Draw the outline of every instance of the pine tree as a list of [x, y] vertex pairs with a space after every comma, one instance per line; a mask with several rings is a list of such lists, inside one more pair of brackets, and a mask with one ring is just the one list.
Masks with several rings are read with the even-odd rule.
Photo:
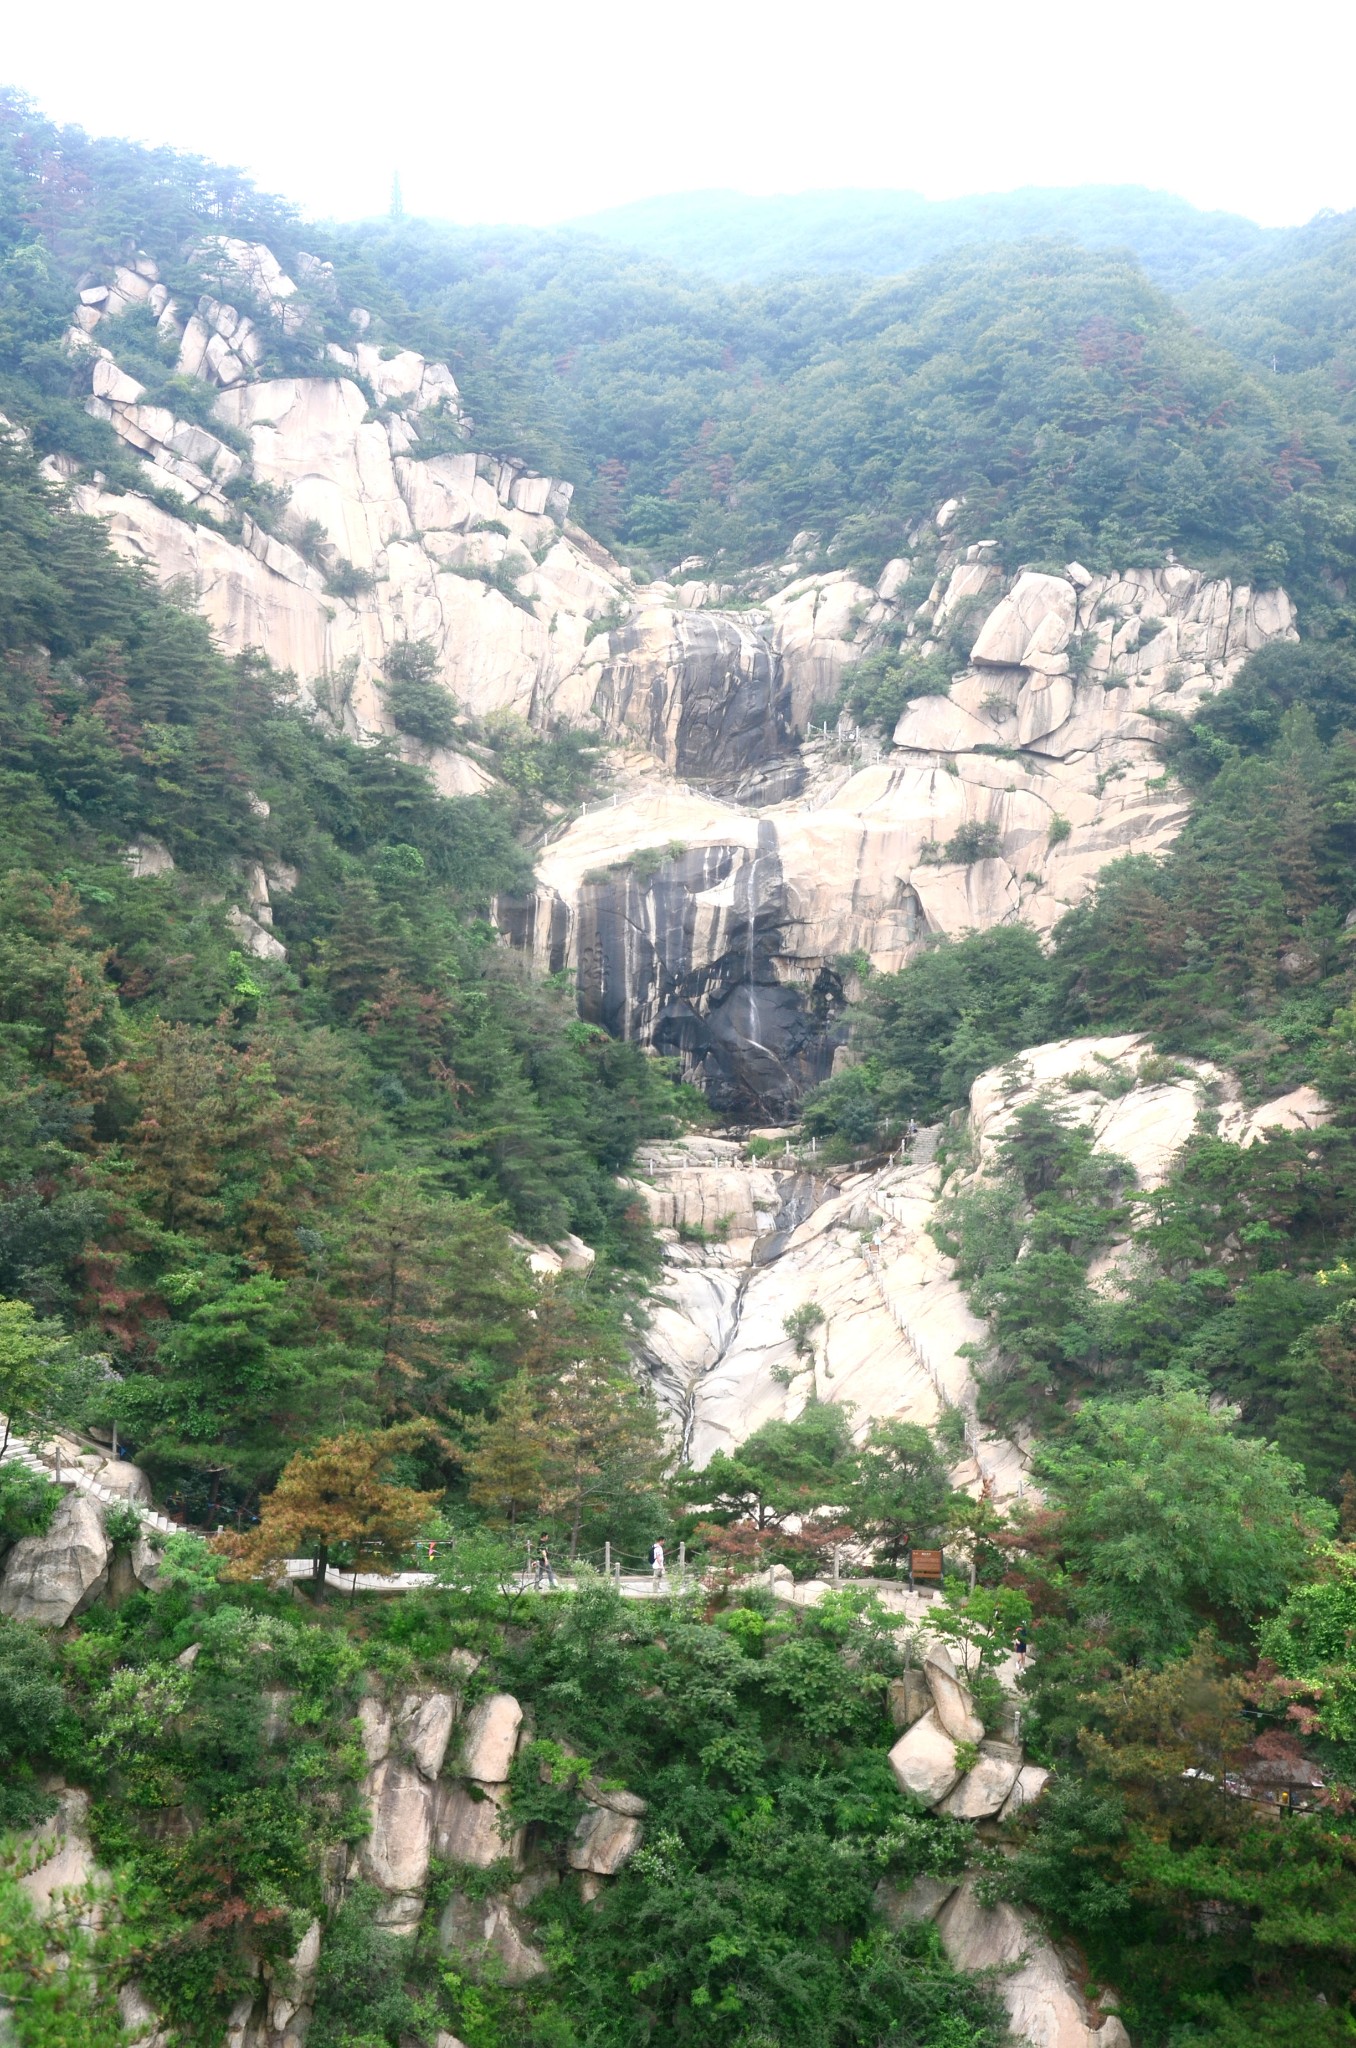
[[317, 1597], [323, 1598], [331, 1551], [341, 1546], [348, 1550], [354, 1570], [394, 1571], [440, 1502], [440, 1495], [397, 1484], [387, 1475], [393, 1460], [419, 1446], [426, 1434], [418, 1424], [367, 1434], [353, 1430], [320, 1442], [294, 1456], [263, 1503], [258, 1527], [243, 1535], [227, 1534], [216, 1539], [217, 1548], [230, 1559], [230, 1575], [241, 1578], [276, 1569], [289, 1555], [310, 1549]]
[[361, 1208], [340, 1259], [335, 1285], [346, 1305], [355, 1337], [378, 1356], [380, 1395], [387, 1415], [447, 1415], [459, 1389], [491, 1360], [508, 1358], [532, 1294], [504, 1224], [486, 1207], [429, 1190], [415, 1173], [399, 1171], [368, 1177], [361, 1187]]
[[571, 1558], [576, 1557], [583, 1523], [591, 1513], [658, 1489], [665, 1454], [653, 1401], [628, 1370], [598, 1358], [577, 1360], [559, 1376], [547, 1394], [543, 1413], [550, 1443], [545, 1468], [545, 1504], [568, 1520]]
[[159, 1023], [146, 1053], [134, 1066], [133, 1077], [141, 1096], [142, 1110], [127, 1139], [132, 1183], [146, 1210], [169, 1231], [213, 1231], [225, 1214], [219, 1196], [225, 1167], [223, 1156], [224, 1121], [221, 1065], [230, 1052], [187, 1025]]
[[463, 1458], [470, 1480], [471, 1505], [483, 1509], [496, 1524], [515, 1530], [520, 1519], [537, 1514], [547, 1494], [546, 1467], [552, 1446], [550, 1433], [540, 1416], [533, 1381], [521, 1372], [503, 1391], [495, 1418], [477, 1428], [474, 1446]]

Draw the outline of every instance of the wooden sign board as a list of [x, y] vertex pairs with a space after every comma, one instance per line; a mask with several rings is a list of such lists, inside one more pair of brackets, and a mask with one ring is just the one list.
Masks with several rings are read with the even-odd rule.
[[940, 1582], [943, 1578], [943, 1551], [939, 1549], [914, 1549], [910, 1555], [910, 1578], [920, 1578], [935, 1579]]

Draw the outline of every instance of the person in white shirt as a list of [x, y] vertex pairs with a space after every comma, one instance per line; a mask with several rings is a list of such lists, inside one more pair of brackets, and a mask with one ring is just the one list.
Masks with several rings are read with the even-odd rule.
[[653, 1591], [657, 1593], [665, 1580], [665, 1554], [662, 1542], [655, 1542], [651, 1549], [651, 1558]]

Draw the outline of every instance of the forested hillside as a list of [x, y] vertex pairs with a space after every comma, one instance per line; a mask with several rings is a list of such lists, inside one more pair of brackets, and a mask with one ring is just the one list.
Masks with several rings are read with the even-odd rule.
[[[214, 164], [58, 129], [14, 94], [0, 100], [0, 1474], [0, 2028], [24, 2048], [997, 2048], [1021, 2014], [1012, 1966], [1033, 1947], [1078, 2048], [1322, 2048], [1351, 2039], [1356, 1948], [1356, 1207], [1356, 726], [1349, 226], [1275, 237], [1144, 194], [1015, 195], [1003, 206], [720, 204], [701, 213], [706, 265], [686, 270], [694, 216], [655, 206], [549, 234], [400, 220], [318, 227]], [[535, 977], [492, 919], [525, 899], [544, 843], [608, 786], [603, 727], [499, 722], [475, 739], [487, 793], [445, 798], [391, 737], [356, 739], [263, 650], [226, 658], [181, 585], [129, 564], [69, 493], [92, 478], [226, 544], [281, 542], [287, 495], [236, 466], [220, 517], [167, 494], [89, 402], [96, 354], [69, 341], [73, 307], [143, 249], [167, 292], [201, 304], [203, 235], [234, 235], [339, 280], [313, 318], [264, 326], [257, 381], [350, 387], [358, 427], [408, 428], [359, 371], [354, 342], [450, 361], [475, 427], [435, 414], [424, 455], [521, 459], [574, 484], [579, 549], [616, 545], [640, 581], [694, 563], [690, 639], [671, 638], [714, 702], [747, 689], [781, 811], [872, 773], [888, 803], [894, 721], [925, 690], [940, 699], [1025, 579], [1069, 609], [1058, 646], [1024, 630], [939, 709], [963, 723], [1063, 692], [1085, 755], [1128, 731], [1174, 811], [1168, 852], [1125, 859], [1115, 757], [1074, 791], [1095, 846], [1085, 892], [1045, 939], [1007, 908], [958, 938], [914, 930], [887, 973], [862, 952], [826, 960], [806, 999], [838, 1018], [842, 1059], [793, 1127], [700, 1140], [711, 1115], [665, 1061], [580, 1019], [569, 974]], [[743, 905], [725, 853], [662, 835], [580, 883], [631, 913], [662, 872], [671, 923], [729, 917], [755, 1038], [768, 853], [757, 783], [718, 811], [749, 829]], [[814, 606], [857, 571], [831, 640], [846, 676], [838, 736], [774, 719], [772, 644], [739, 638], [792, 544]], [[768, 1288], [763, 1350], [717, 1450], [692, 1451], [695, 1401], [660, 1411], [639, 1359], [664, 1359], [684, 1285], [714, 1332], [700, 1370], [729, 1369], [743, 1303]], [[217, 392], [138, 309], [98, 329], [165, 417], [229, 433]], [[933, 1373], [882, 1277], [888, 1237], [918, 1309], [952, 1291], [964, 1398]], [[412, 634], [383, 656], [402, 727], [449, 736], [460, 716]], [[834, 1316], [869, 1358], [893, 1344], [924, 1420], [840, 1397]], [[1038, 720], [1021, 744], [982, 736], [965, 758], [1000, 805], [1052, 772]], [[1103, 1136], [1120, 1105], [1142, 1122], [1186, 1106], [1169, 1158], [1143, 1174]], [[976, 817], [928, 854], [965, 903], [999, 841]], [[1125, 673], [1141, 647], [1218, 628], [1184, 719], [1177, 662]], [[1075, 634], [1078, 597], [1100, 570], [1141, 580]], [[451, 570], [551, 640], [516, 581]], [[61, 1913], [53, 1868], [105, 1887], [100, 1915]], [[44, 1477], [10, 1447], [61, 1433], [68, 1465]], [[1073, 833], [1054, 791], [1029, 858], [1042, 862]], [[660, 763], [639, 800], [709, 803]], [[1047, 1085], [1031, 1077], [1036, 1049], [1088, 1040]], [[1155, 572], [1187, 590], [1170, 622], [1145, 611]], [[636, 657], [626, 618], [605, 613], [585, 630]], [[419, 1564], [424, 1580], [388, 1596], [358, 1580]], [[934, 783], [963, 782], [946, 744], [928, 745]], [[505, 544], [497, 514], [454, 543]], [[985, 1443], [1022, 1478], [1000, 1497]]]
[[889, 191], [826, 191], [760, 198], [724, 191], [697, 192], [635, 202], [571, 222], [576, 229], [714, 279], [760, 282], [778, 276], [847, 272], [863, 276], [898, 275], [969, 244], [1058, 236], [1090, 249], [1130, 250], [1152, 281], [1170, 291], [1184, 291], [1276, 243], [1278, 236], [1235, 214], [1203, 212], [1170, 194], [1132, 186], [1034, 189], [930, 202], [915, 194]]
[[834, 561], [874, 572], [897, 548], [901, 528], [962, 495], [964, 538], [997, 541], [1005, 558], [1055, 564], [1074, 557], [1097, 569], [1172, 548], [1202, 566], [1287, 579], [1318, 605], [1346, 562], [1351, 452], [1322, 397], [1248, 370], [1201, 334], [1126, 258], [1056, 242], [1029, 242], [950, 254], [903, 279], [873, 283], [802, 277], [763, 287], [722, 287], [660, 270], [642, 259], [564, 236], [448, 229], [411, 221], [364, 229], [350, 245], [420, 313], [422, 346], [453, 349], [472, 410], [485, 429], [539, 465], [578, 478], [581, 514], [607, 539], [667, 561], [691, 552], [739, 567], [786, 550], [797, 531], [811, 529]]

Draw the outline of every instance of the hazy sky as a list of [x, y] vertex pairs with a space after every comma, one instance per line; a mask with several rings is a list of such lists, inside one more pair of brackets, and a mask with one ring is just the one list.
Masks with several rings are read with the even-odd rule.
[[467, 221], [548, 221], [658, 193], [724, 185], [759, 193], [846, 186], [908, 188], [935, 197], [1029, 185], [1136, 181], [1277, 225], [1356, 205], [1356, 161], [1349, 110], [1356, 17], [1351, 1], [1145, 0], [1123, 7], [1049, 0], [860, 4], [860, 0], [680, 0], [665, 9], [643, 1], [399, 0], [388, 6], [270, 0], [264, 6], [186, 6], [183, 0], [69, 0], [41, 11], [11, 3], [0, 46], [0, 80], [28, 90], [55, 119], [236, 163], [313, 214], [352, 217], [386, 210], [393, 169], [400, 171], [407, 210]]

